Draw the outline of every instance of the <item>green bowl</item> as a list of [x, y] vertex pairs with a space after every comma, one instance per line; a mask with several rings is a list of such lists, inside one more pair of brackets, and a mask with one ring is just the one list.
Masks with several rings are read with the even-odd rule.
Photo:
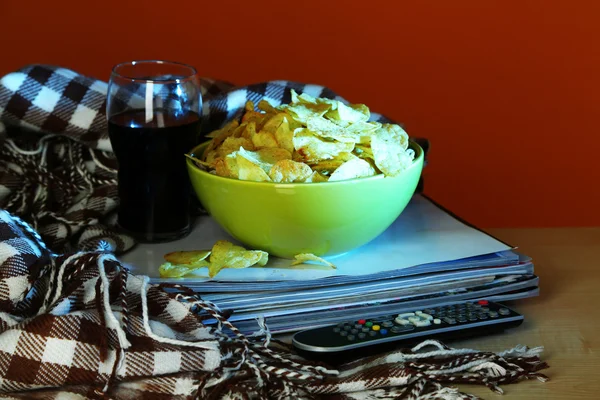
[[[387, 229], [397, 218], [405, 208], [415, 191], [422, 171], [424, 158], [423, 151], [419, 145], [411, 141], [410, 146], [415, 152], [415, 159], [411, 167], [394, 177], [377, 176], [344, 181], [313, 183], [276, 183], [247, 181], [217, 176], [198, 168], [194, 162], [188, 159], [187, 166], [192, 185], [201, 203], [220, 226], [249, 249], [261, 249], [277, 257], [290, 258], [299, 253], [311, 253], [321, 256], [331, 256], [347, 252], [368, 243]], [[192, 154], [201, 155], [207, 142], [193, 149]]]

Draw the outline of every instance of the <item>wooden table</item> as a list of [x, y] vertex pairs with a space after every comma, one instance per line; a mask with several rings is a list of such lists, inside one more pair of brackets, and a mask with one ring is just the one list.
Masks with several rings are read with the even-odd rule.
[[525, 316], [525, 322], [519, 327], [502, 334], [451, 343], [452, 347], [464, 347], [493, 351], [502, 351], [518, 344], [546, 347], [542, 357], [551, 367], [544, 371], [550, 378], [549, 382], [524, 381], [514, 385], [504, 385], [505, 396], [496, 395], [486, 388], [461, 385], [462, 390], [489, 399], [600, 399], [600, 228], [554, 228], [550, 229], [491, 229], [487, 231], [500, 239], [519, 247], [520, 251], [532, 257], [535, 265], [535, 272], [540, 278], [540, 296], [506, 303]]
[[[525, 321], [521, 326], [499, 334], [448, 343], [453, 347], [499, 352], [521, 344], [531, 347], [544, 346], [545, 350], [541, 358], [551, 366], [541, 372], [549, 376], [550, 380], [544, 383], [534, 380], [501, 386], [505, 395], [498, 395], [481, 386], [459, 385], [460, 390], [488, 399], [511, 399], [542, 400], [565, 399], [571, 400], [584, 399], [600, 399], [600, 228], [549, 228], [545, 229], [488, 229], [489, 233], [517, 247], [519, 251], [533, 258], [535, 266], [534, 270], [540, 279], [540, 296], [505, 303], [524, 315]], [[291, 336], [283, 339], [291, 342]]]

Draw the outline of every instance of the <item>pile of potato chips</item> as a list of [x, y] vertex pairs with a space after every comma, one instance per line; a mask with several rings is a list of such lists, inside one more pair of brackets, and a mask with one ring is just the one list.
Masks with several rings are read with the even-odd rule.
[[252, 102], [248, 102], [241, 122], [233, 121], [222, 128], [209, 134], [212, 139], [198, 162], [216, 175], [244, 180], [285, 183], [290, 182], [314, 182], [337, 181], [379, 175], [396, 176], [413, 163], [414, 151], [408, 148], [408, 135], [399, 125], [369, 122], [370, 111], [364, 104], [348, 105], [335, 100], [314, 97], [292, 91], [292, 103], [274, 107], [264, 100], [258, 104], [259, 111], [255, 111]]
[[241, 246], [237, 246], [230, 242], [223, 240], [218, 240], [211, 250], [188, 251], [184, 251], [169, 253], [164, 256], [166, 262], [159, 267], [159, 273], [161, 277], [182, 277], [186, 275], [191, 274], [202, 268], [208, 268], [208, 274], [211, 278], [215, 276], [224, 268], [246, 268], [255, 265], [264, 266], [268, 261], [268, 253], [260, 250], [247, 250]]
[[[197, 274], [202, 268], [208, 268], [208, 274], [210, 278], [215, 277], [222, 269], [229, 268], [239, 269], [255, 266], [263, 267], [267, 264], [269, 256], [267, 252], [259, 250], [249, 250], [225, 240], [218, 240], [211, 250], [181, 251], [169, 253], [164, 256], [165, 262], [159, 268], [159, 273], [162, 278], [180, 278], [189, 275]], [[327, 266], [331, 268], [336, 268], [334, 264], [322, 258], [310, 253], [302, 253], [295, 256], [291, 265], [297, 265], [307, 263], [316, 263]]]

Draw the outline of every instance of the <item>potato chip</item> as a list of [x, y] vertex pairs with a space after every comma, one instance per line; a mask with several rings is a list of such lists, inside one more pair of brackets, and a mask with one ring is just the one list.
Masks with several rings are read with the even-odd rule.
[[377, 129], [378, 130], [382, 125], [377, 122], [358, 122], [350, 125], [346, 128], [347, 134], [357, 138], [355, 143], [366, 144], [370, 144], [371, 137]]
[[273, 182], [281, 182], [285, 183], [296, 182], [304, 182], [312, 173], [311, 168], [306, 164], [289, 160], [280, 160], [275, 163], [269, 172], [269, 176]]
[[[382, 124], [380, 128], [377, 131], [383, 131], [387, 133], [382, 136], [393, 136], [395, 140], [399, 141], [403, 150], [407, 150], [409, 142], [409, 137], [407, 133], [398, 125], [394, 124]], [[381, 136], [381, 132], [379, 133]]]
[[194, 265], [184, 265], [172, 264], [169, 262], [163, 263], [159, 268], [159, 274], [161, 278], [178, 278], [195, 272], [200, 269], [209, 265], [208, 261], [203, 260]]
[[310, 118], [318, 117], [322, 117], [325, 113], [331, 109], [331, 105], [327, 104], [298, 103], [284, 107], [287, 114], [289, 114], [295, 119], [299, 122], [305, 125]]
[[219, 271], [225, 268], [233, 268], [238, 269], [243, 268], [247, 268], [256, 264], [263, 266], [268, 262], [268, 253], [258, 250], [247, 250], [241, 246], [237, 246], [225, 240], [220, 240], [215, 243], [212, 249], [210, 256], [208, 268], [209, 270], [209, 277], [213, 277], [217, 275]]
[[405, 151], [403, 142], [404, 138], [403, 135], [399, 134], [397, 129], [389, 127], [390, 124], [385, 124], [382, 128], [377, 130], [371, 138], [371, 147], [375, 164], [386, 176], [395, 176], [412, 164], [413, 158], [410, 154]]
[[311, 96], [306, 93], [303, 93], [299, 95], [297, 93], [294, 89], [291, 89], [291, 103], [318, 104], [324, 104], [329, 105], [333, 110], [338, 106], [338, 101], [325, 98], [316, 98]]
[[262, 131], [255, 134], [252, 138], [252, 142], [255, 148], [255, 149], [270, 148], [278, 148], [279, 146], [277, 141], [272, 133]]
[[235, 138], [237, 137], [228, 137], [217, 150], [218, 157], [224, 157], [234, 152], [239, 150], [240, 146], [246, 150], [252, 151], [256, 149], [253, 143], [247, 139], [243, 137]]
[[291, 159], [291, 154], [287, 150], [279, 148], [264, 148], [257, 151], [247, 151], [241, 147], [237, 153], [261, 168], [267, 173], [269, 172], [273, 164], [280, 160], [285, 159]]
[[374, 159], [373, 153], [370, 145], [356, 144], [353, 153], [357, 155], [359, 157], [365, 159]]
[[205, 152], [203, 157], [204, 157], [206, 163], [212, 166], [214, 166], [215, 163], [219, 156], [218, 155], [216, 150], [211, 150], [211, 151], [207, 153]]
[[250, 160], [243, 155], [239, 152], [236, 153], [236, 158], [238, 170], [238, 178], [241, 180], [254, 181], [258, 182], [267, 181], [271, 181], [270, 177], [260, 165]]
[[252, 111], [247, 111], [243, 116], [241, 120], [242, 124], [254, 123], [258, 125], [262, 125], [262, 122], [265, 117], [265, 114], [260, 112]]
[[237, 121], [233, 121], [228, 123], [222, 128], [217, 131], [218, 133], [212, 132], [215, 134], [214, 136], [205, 149], [202, 157], [206, 159], [205, 155], [206, 155], [211, 151], [215, 149], [219, 146], [230, 136], [234, 133], [235, 128], [239, 127], [239, 123]]
[[258, 109], [265, 112], [267, 114], [277, 114], [281, 112], [274, 107], [267, 101], [263, 99], [258, 104]]
[[294, 150], [293, 137], [293, 131], [290, 127], [288, 120], [288, 118], [284, 117], [282, 122], [275, 131], [274, 136], [280, 147], [288, 151], [292, 154]]
[[294, 256], [294, 260], [290, 265], [297, 265], [312, 262], [328, 266], [334, 269], [338, 268], [332, 263], [326, 260], [311, 253], [302, 253]]
[[336, 158], [317, 162], [319, 163], [315, 163], [309, 164], [312, 169], [319, 172], [324, 173], [328, 175], [334, 171], [347, 161], [358, 158], [357, 156], [352, 153], [346, 152], [342, 152], [335, 157]]
[[172, 264], [180, 264], [193, 265], [198, 263], [206, 259], [210, 255], [211, 251], [209, 250], [200, 250], [196, 251], [182, 251], [172, 252], [164, 255], [164, 260]]
[[288, 160], [292, 158], [291, 153], [285, 149], [277, 147], [278, 148], [265, 148], [257, 150], [255, 153], [258, 160], [263, 163], [268, 164], [271, 166], [278, 161], [283, 160], [289, 159]]
[[329, 181], [336, 181], [360, 178], [365, 177], [376, 175], [376, 170], [366, 161], [360, 158], [356, 158], [345, 162], [330, 175]]
[[307, 128], [309, 130], [317, 135], [325, 138], [332, 139], [342, 142], [355, 143], [359, 141], [359, 135], [349, 131], [322, 117], [312, 117], [307, 120]]
[[313, 171], [311, 175], [304, 181], [307, 183], [312, 183], [327, 182], [328, 180], [328, 178], [320, 173], [316, 171]]
[[214, 138], [218, 136], [222, 133], [224, 132], [228, 132], [239, 126], [239, 122], [236, 120], [232, 120], [226, 124], [221, 128], [207, 134], [206, 137], [210, 138]]
[[200, 160], [193, 156], [188, 154], [184, 154], [185, 156], [186, 157], [193, 161], [200, 167], [200, 166], [203, 167], [212, 168], [212, 164], [209, 163], [205, 161]]
[[281, 112], [276, 113], [278, 114], [271, 115], [265, 114], [265, 121], [261, 129], [262, 132], [268, 132], [274, 134], [278, 128], [283, 122], [285, 118], [286, 114]]
[[228, 155], [224, 158], [220, 158], [216, 160], [214, 167], [217, 175], [227, 177], [239, 179], [239, 169], [237, 161], [237, 151]]
[[339, 154], [343, 152], [351, 152], [354, 147], [354, 143], [348, 143], [324, 140], [318, 137], [312, 132], [305, 128], [298, 128], [294, 133], [293, 143], [297, 153], [301, 156], [302, 160], [307, 162], [331, 159], [335, 158]]
[[328, 111], [325, 115], [327, 118], [342, 126], [347, 126], [354, 123], [361, 122], [365, 122], [369, 120], [370, 113], [367, 107], [365, 114], [364, 109], [350, 107], [341, 102], [338, 102], [337, 107]]
[[244, 138], [250, 141], [252, 141], [253, 136], [256, 134], [256, 123], [253, 121], [245, 123], [239, 126], [243, 127], [240, 137]]

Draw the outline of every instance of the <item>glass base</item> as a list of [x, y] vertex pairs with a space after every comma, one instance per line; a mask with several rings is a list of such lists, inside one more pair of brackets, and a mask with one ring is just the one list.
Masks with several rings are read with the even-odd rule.
[[188, 225], [182, 229], [177, 231], [171, 232], [137, 232], [129, 230], [125, 228], [118, 224], [118, 229], [124, 233], [134, 238], [137, 242], [142, 243], [156, 243], [169, 242], [177, 240], [187, 236], [191, 231], [191, 225]]

